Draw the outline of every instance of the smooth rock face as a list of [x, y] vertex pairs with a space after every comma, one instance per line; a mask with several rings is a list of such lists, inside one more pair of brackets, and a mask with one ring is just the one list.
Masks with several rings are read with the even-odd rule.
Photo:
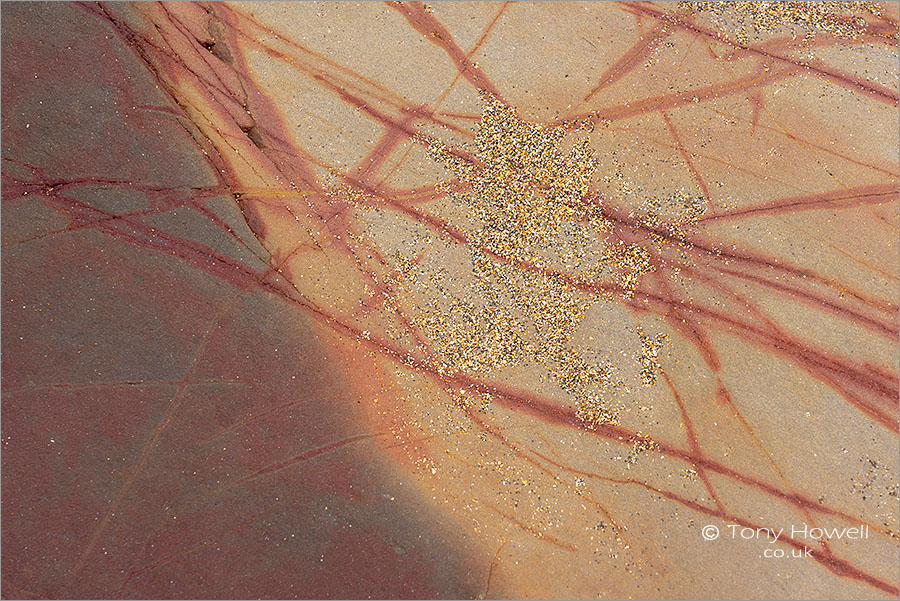
[[5, 3], [2, 10], [2, 594], [3, 598], [894, 598], [898, 596], [898, 3], [658, 3], [255, 3]]

